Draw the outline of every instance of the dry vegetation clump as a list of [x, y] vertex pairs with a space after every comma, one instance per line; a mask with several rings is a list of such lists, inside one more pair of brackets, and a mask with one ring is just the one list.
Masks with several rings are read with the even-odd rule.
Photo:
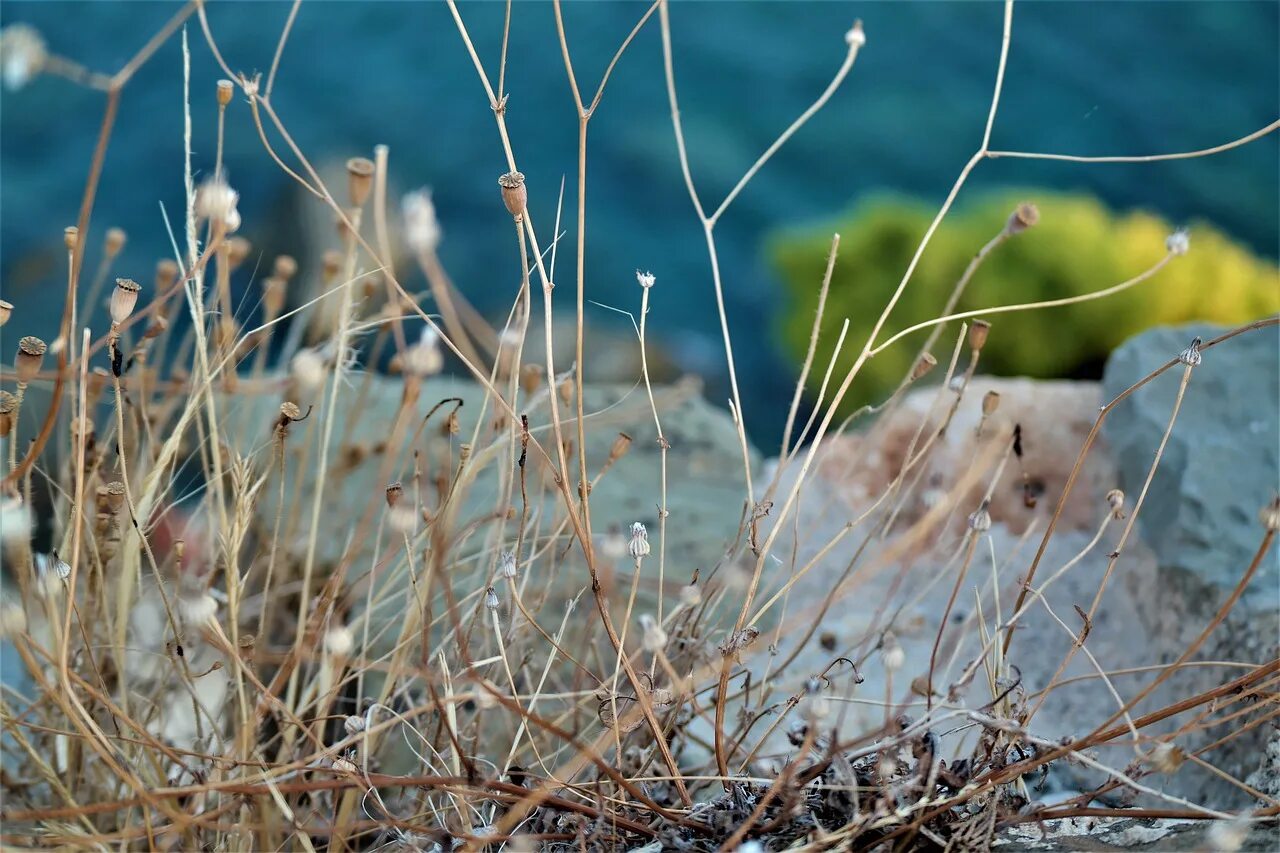
[[[386, 147], [348, 161], [346, 187], [327, 186], [273, 108], [271, 92], [289, 28], [266, 77], [227, 73], [212, 99], [191, 92], [189, 109], [250, 110], [270, 157], [336, 219], [338, 246], [318, 258], [280, 256], [263, 265], [254, 306], [235, 305], [232, 282], [251, 275], [253, 253], [217, 140], [188, 140], [187, 210], [171, 217], [174, 252], [149, 275], [113, 268], [126, 236], [116, 228], [95, 240], [90, 225], [103, 148], [98, 149], [78, 224], [65, 230], [66, 296], [55, 340], [20, 337], [2, 376], [4, 635], [14, 656], [3, 687], [3, 838], [10, 846], [139, 849], [455, 850], [986, 849], [1000, 826], [1088, 813], [1233, 819], [1234, 814], [1164, 795], [1154, 777], [1203, 760], [1183, 747], [1183, 733], [1228, 718], [1242, 731], [1275, 719], [1280, 662], [1247, 662], [1211, 690], [1135, 717], [1130, 711], [1146, 694], [1123, 697], [1093, 731], [1040, 736], [1029, 724], [1039, 701], [1019, 676], [1019, 621], [1057, 568], [1029, 561], [964, 638], [947, 635], [951, 604], [926, 629], [937, 634], [927, 671], [909, 671], [892, 622], [843, 649], [810, 629], [830, 661], [791, 696], [751, 674], [778, 631], [797, 627], [775, 606], [804, 572], [779, 578], [777, 549], [819, 443], [849, 428], [835, 416], [862, 364], [908, 336], [921, 345], [916, 365], [882, 409], [941, 372], [944, 428], [978, 366], [991, 323], [941, 304], [935, 321], [885, 334], [910, 268], [848, 372], [826, 376], [814, 417], [801, 425], [797, 389], [778, 466], [762, 474], [742, 430], [730, 330], [721, 311], [743, 488], [736, 529], [705, 532], [722, 558], [691, 566], [667, 559], [671, 491], [681, 488], [662, 389], [637, 376], [653, 462], [652, 520], [602, 518], [591, 493], [636, 448], [632, 433], [600, 430], [581, 371], [553, 361], [553, 230], [534, 226], [533, 211], [550, 209], [545, 187], [520, 174], [505, 122], [504, 55], [494, 84], [451, 1], [460, 36], [472, 54], [507, 154], [492, 199], [511, 214], [513, 304], [497, 329], [477, 315], [435, 255], [441, 232], [428, 194], [404, 198], [401, 235], [393, 228]], [[991, 487], [1020, 451], [1018, 432], [980, 425], [972, 465], [910, 530], [955, 554], [945, 584], [967, 598], [966, 573], [991, 524]], [[54, 55], [30, 28], [5, 30], [5, 75], [55, 73], [105, 94], [102, 145], [110, 138], [115, 103], [161, 41], [198, 27], [218, 63], [217, 36], [199, 3], [188, 6], [120, 72], [100, 75]], [[842, 85], [867, 39], [855, 23], [832, 82], [713, 208], [684, 171], [711, 253], [712, 284], [721, 295], [714, 226], [760, 168]], [[916, 431], [874, 506], [848, 528], [885, 533], [924, 486], [911, 473], [934, 451], [937, 432]], [[841, 727], [842, 708], [870, 670], [884, 676], [883, 723], [853, 734]], [[1100, 786], [1046, 805], [1036, 788], [1054, 762], [1080, 762], [1104, 773]], [[655, 2], [635, 25], [661, 28], [676, 140], [687, 165], [670, 45], [669, 7]], [[576, 365], [583, 365], [584, 175], [580, 173], [574, 247], [577, 316]], [[562, 27], [561, 51], [580, 119], [582, 147], [609, 76], [585, 99]], [[1172, 354], [1165, 371], [1191, 383], [1203, 352], [1274, 317]], [[992, 250], [1036, 223], [1036, 209], [1021, 207], [957, 282], [958, 294]], [[1103, 512], [1125, 529], [1108, 574], [1142, 509], [1143, 495], [1115, 496]], [[1142, 283], [1189, 249], [1179, 232], [1160, 261], [1138, 277], [1077, 299], [1097, 298]], [[1280, 509], [1265, 510], [1254, 564], [1240, 567], [1242, 590], [1272, 546]], [[1234, 603], [1234, 596], [1176, 662], [1157, 668], [1146, 693], [1187, 663]], [[409, 248], [428, 285], [414, 293], [394, 265], [393, 239]], [[638, 273], [636, 329], [643, 355], [654, 274]], [[958, 182], [994, 153], [988, 145], [1001, 91], [997, 82], [986, 134]], [[475, 399], [440, 393], [449, 363], [470, 380]], [[393, 386], [377, 436], [359, 432], [369, 406]], [[1103, 590], [1081, 621], [1067, 657], [1083, 651]], [[25, 305], [0, 303], [6, 331], [23, 331]], [[1097, 433], [1094, 426], [1061, 493], [1061, 508]], [[218, 151], [196, 186], [191, 150]], [[924, 520], [967, 518], [957, 539]], [[522, 351], [538, 335], [546, 360], [527, 364]], [[357, 369], [386, 355], [392, 378]], [[1273, 817], [1278, 804], [1268, 799], [1248, 820]], [[379, 473], [375, 489], [354, 475], [370, 465]], [[983, 318], [1042, 306], [993, 306]], [[1144, 796], [1142, 809], [1098, 804]]]

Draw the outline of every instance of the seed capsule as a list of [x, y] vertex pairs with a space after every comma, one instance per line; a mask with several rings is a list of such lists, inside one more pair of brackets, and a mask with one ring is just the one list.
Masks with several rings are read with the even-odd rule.
[[503, 174], [498, 180], [504, 204], [513, 217], [517, 219], [522, 219], [525, 213], [527, 204], [527, 190], [523, 173], [516, 171]]
[[112, 322], [117, 325], [126, 321], [132, 313], [136, 305], [141, 288], [137, 282], [128, 278], [116, 278], [116, 286], [111, 297], [109, 307]]
[[25, 336], [19, 340], [17, 355], [15, 361], [15, 368], [18, 382], [24, 385], [30, 382], [39, 372], [47, 347], [46, 343], [39, 338], [32, 336]]

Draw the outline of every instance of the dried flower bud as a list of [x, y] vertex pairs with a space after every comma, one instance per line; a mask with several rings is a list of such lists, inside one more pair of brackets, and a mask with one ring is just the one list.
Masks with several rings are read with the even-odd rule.
[[574, 389], [574, 381], [570, 378], [566, 377], [557, 387], [558, 395], [563, 405], [568, 406], [572, 404]]
[[1195, 367], [1201, 364], [1202, 358], [1200, 347], [1202, 340], [1200, 337], [1195, 337], [1189, 347], [1179, 353], [1178, 360], [1183, 365]]
[[989, 417], [997, 411], [1000, 403], [1000, 395], [997, 391], [989, 390], [984, 396], [982, 402], [982, 413], [984, 417]]
[[349, 775], [356, 775], [358, 772], [358, 767], [354, 762], [346, 758], [340, 757], [332, 760], [332, 768], [337, 772]]
[[525, 364], [520, 371], [520, 382], [521, 390], [527, 395], [531, 395], [541, 386], [544, 373], [542, 366], [537, 364]]
[[126, 491], [123, 482], [119, 481], [114, 481], [105, 485], [105, 497], [108, 511], [113, 514], [118, 514], [122, 509], [124, 505], [126, 497]]
[[494, 587], [490, 586], [486, 590], [484, 601], [485, 607], [492, 612], [498, 610], [499, 606], [499, 599]]
[[221, 79], [216, 82], [216, 96], [217, 102], [220, 107], [226, 107], [232, 99], [234, 90], [234, 85], [231, 80]]
[[855, 49], [862, 47], [866, 42], [866, 38], [862, 22], [860, 19], [855, 21], [850, 30], [846, 32], [845, 37], [846, 44]]
[[286, 298], [286, 283], [284, 279], [274, 276], [270, 276], [263, 279], [261, 284], [263, 295], [262, 299], [264, 316], [269, 320], [273, 320], [279, 316], [284, 307]]
[[656, 279], [652, 273], [648, 272], [641, 273], [639, 270], [636, 270], [636, 275], [638, 282], [642, 288], [648, 289], [654, 286]]
[[968, 341], [970, 348], [974, 351], [980, 351], [984, 346], [987, 340], [991, 326], [989, 322], [979, 319], [975, 319], [969, 329], [968, 334]]
[[499, 572], [502, 577], [510, 579], [516, 577], [517, 573], [517, 560], [514, 552], [510, 550], [504, 550], [501, 554], [499, 560]]
[[75, 226], [67, 226], [64, 230], [64, 246], [68, 252], [74, 252], [78, 246], [79, 238], [79, 229]]
[[11, 317], [14, 305], [6, 300], [0, 299], [0, 326], [5, 325]]
[[126, 321], [132, 313], [136, 305], [141, 288], [137, 282], [128, 278], [117, 278], [115, 288], [110, 299], [109, 308], [112, 322], [117, 325]]
[[357, 715], [350, 715], [345, 718], [344, 723], [344, 728], [348, 735], [353, 736], [365, 731], [367, 723], [364, 717]]
[[112, 227], [107, 230], [104, 241], [104, 250], [106, 255], [110, 258], [116, 257], [126, 244], [127, 238], [127, 234], [122, 228], [116, 227]]
[[15, 367], [18, 383], [24, 385], [30, 382], [39, 372], [47, 346], [45, 342], [39, 338], [32, 336], [25, 336], [19, 340], [17, 354], [15, 360]]
[[358, 208], [363, 206], [372, 188], [375, 165], [371, 160], [361, 157], [355, 157], [347, 160], [349, 198], [352, 205]]
[[157, 262], [155, 274], [155, 285], [158, 292], [162, 293], [175, 285], [181, 270], [175, 260], [165, 258]]
[[651, 614], [645, 613], [638, 617], [643, 632], [642, 639], [642, 645], [645, 650], [651, 653], [656, 653], [664, 649], [668, 641], [667, 633]]
[[926, 375], [936, 366], [937, 362], [935, 357], [926, 352], [922, 354], [913, 366], [910, 377], [910, 381], [914, 382]]
[[898, 670], [905, 664], [906, 658], [905, 651], [897, 639], [895, 634], [888, 632], [884, 635], [881, 651], [884, 668], [890, 672]]
[[403, 485], [398, 481], [386, 485], [385, 496], [386, 502], [389, 508], [394, 508], [399, 502], [403, 496], [404, 490]]
[[1166, 249], [1169, 254], [1176, 256], [1185, 255], [1189, 250], [1189, 231], [1185, 228], [1181, 228], [1176, 230], [1166, 238]]
[[333, 282], [341, 270], [343, 259], [342, 253], [335, 250], [326, 250], [322, 256], [322, 266], [324, 283], [329, 284]]
[[498, 180], [504, 203], [510, 214], [517, 219], [522, 219], [525, 213], [527, 204], [527, 189], [525, 185], [525, 177], [522, 172], [514, 171], [501, 175]]
[[988, 510], [989, 502], [984, 499], [979, 508], [968, 517], [968, 525], [970, 529], [977, 533], [983, 533], [989, 531], [992, 525], [992, 520]]
[[1113, 518], [1117, 520], [1125, 518], [1125, 514], [1123, 509], [1125, 496], [1123, 491], [1119, 489], [1112, 489], [1106, 495], [1106, 500], [1112, 512]]
[[430, 189], [424, 188], [405, 195], [401, 202], [405, 241], [410, 249], [419, 254], [434, 252], [441, 241], [442, 233], [433, 202]]
[[153, 340], [168, 330], [168, 320], [163, 316], [157, 316], [154, 320], [143, 332], [143, 338], [149, 340]]
[[1267, 505], [1263, 507], [1259, 514], [1259, 520], [1267, 531], [1280, 531], [1280, 496], [1275, 496]]
[[334, 624], [325, 634], [323, 642], [325, 652], [334, 657], [344, 657], [349, 655], [354, 646], [355, 638], [350, 628], [341, 624]]
[[292, 279], [296, 275], [298, 268], [297, 260], [290, 255], [283, 254], [276, 257], [273, 266], [273, 275], [278, 278], [286, 282]]
[[56, 577], [62, 581], [68, 580], [71, 574], [71, 565], [54, 553], [51, 559], [51, 570]]
[[635, 521], [630, 527], [630, 538], [627, 548], [629, 555], [638, 562], [650, 553], [650, 547], [647, 530], [644, 524]]
[[1039, 212], [1037, 207], [1031, 203], [1025, 202], [1018, 205], [1010, 215], [1006, 224], [1006, 232], [1011, 235], [1016, 235], [1036, 225], [1039, 220]]

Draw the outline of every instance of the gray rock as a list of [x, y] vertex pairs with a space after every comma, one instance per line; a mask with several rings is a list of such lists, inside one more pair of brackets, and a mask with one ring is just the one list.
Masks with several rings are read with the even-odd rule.
[[1280, 849], [1280, 830], [1274, 822], [1215, 829], [1215, 822], [1171, 819], [1148, 819], [1087, 817], [1057, 819], [1040, 824], [1029, 822], [1008, 827], [998, 832], [992, 848], [1001, 853], [1020, 853], [1034, 851], [1045, 853], [1064, 853], [1070, 851], [1141, 850], [1169, 853], [1180, 851], [1217, 851], [1230, 843], [1226, 835], [1236, 835], [1240, 846], [1231, 849], [1260, 853]]
[[[1193, 371], [1180, 411], [1138, 522], [1141, 535], [1156, 554], [1165, 577], [1184, 589], [1188, 601], [1202, 601], [1207, 610], [1216, 606], [1221, 596], [1234, 588], [1262, 539], [1258, 513], [1280, 486], [1280, 330], [1275, 326], [1242, 334], [1204, 353], [1202, 363]], [[1118, 465], [1122, 488], [1136, 499], [1166, 427], [1180, 383], [1181, 366], [1176, 366], [1119, 404], [1104, 425], [1104, 433]], [[1187, 347], [1195, 336], [1210, 340], [1226, 329], [1201, 324], [1147, 331], [1122, 345], [1107, 363], [1103, 383], [1104, 395], [1110, 400]], [[1269, 636], [1274, 640], [1280, 592], [1280, 563], [1272, 553], [1246, 591], [1242, 604], [1248, 609], [1268, 618]]]

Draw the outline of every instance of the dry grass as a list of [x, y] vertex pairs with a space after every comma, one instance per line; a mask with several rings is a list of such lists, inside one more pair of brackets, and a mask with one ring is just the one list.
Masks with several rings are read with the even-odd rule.
[[[781, 579], [771, 569], [823, 440], [849, 429], [835, 414], [865, 361], [922, 326], [883, 334], [920, 256], [972, 170], [989, 157], [1058, 156], [990, 150], [1014, 11], [1008, 4], [987, 130], [847, 373], [807, 361], [803, 373], [826, 370], [816, 414], [799, 429], [796, 391], [778, 466], [762, 482], [748, 452], [716, 252], [715, 225], [753, 176], [850, 75], [865, 37], [856, 24], [830, 84], [714, 207], [705, 205], [686, 163], [666, 3], [650, 5], [614, 59], [643, 27], [661, 27], [673, 121], [689, 192], [703, 225], [733, 388], [732, 410], [743, 461], [742, 521], [725, 542], [728, 559], [712, 567], [667, 565], [668, 453], [661, 394], [641, 375], [660, 448], [657, 530], [637, 525], [619, 542], [592, 513], [590, 490], [632, 446], [624, 435], [597, 459], [584, 452], [592, 425], [580, 370], [522, 358], [529, 334], [553, 347], [554, 241], [534, 225], [528, 197], [505, 122], [505, 43], [495, 89], [451, 1], [508, 157], [493, 199], [511, 211], [521, 285], [502, 328], [487, 326], [447, 277], [436, 254], [435, 213], [421, 196], [406, 204], [405, 236], [430, 290], [411, 294], [393, 266], [386, 148], [348, 162], [348, 187], [331, 191], [272, 108], [271, 94], [289, 25], [266, 79], [226, 71], [217, 110], [250, 109], [267, 154], [337, 219], [341, 248], [303, 265], [324, 269], [323, 287], [305, 296], [293, 258], [277, 257], [254, 310], [235, 311], [230, 281], [249, 252], [219, 154], [196, 188], [188, 152], [187, 207], [152, 286], [115, 285], [108, 328], [90, 328], [123, 235], [108, 234], [96, 275], [84, 275], [93, 203], [118, 100], [135, 70], [190, 21], [221, 65], [216, 37], [198, 4], [185, 7], [117, 74], [96, 74], [54, 55], [31, 55], [38, 68], [104, 92], [105, 116], [78, 224], [66, 234], [68, 275], [61, 333], [49, 348], [24, 338], [5, 399], [4, 560], [16, 589], [3, 604], [3, 630], [28, 672], [3, 688], [4, 840], [13, 846], [139, 849], [720, 849], [799, 848], [986, 849], [999, 825], [1089, 813], [1229, 818], [1233, 815], [1162, 793], [1158, 778], [1222, 744], [1183, 750], [1184, 734], [1234, 719], [1234, 736], [1275, 720], [1280, 661], [1252, 662], [1220, 686], [1135, 718], [1135, 705], [1192, 659], [1267, 556], [1277, 525], [1273, 506], [1236, 591], [1183, 654], [1125, 700], [1093, 731], [1060, 741], [1033, 734], [1029, 721], [1059, 681], [1030, 696], [1018, 679], [1019, 621], [1055, 576], [1039, 565], [1067, 496], [1064, 492], [1034, 558], [985, 618], [967, 619], [965, 657], [940, 612], [928, 672], [905, 672], [892, 618], [842, 650], [794, 696], [749, 676], [770, 645], [761, 630], [815, 632], [816, 623], [785, 612], [788, 590], [805, 582], [806, 566]], [[992, 427], [956, 487], [876, 558], [882, 564], [923, 545], [946, 550], [954, 603], [991, 523], [985, 505], [959, 506], [959, 497], [987, 488], [1019, 452], [1017, 435]], [[938, 398], [944, 428], [980, 362], [990, 316], [1044, 306], [1019, 304], [954, 316], [942, 305], [914, 369], [883, 409], [937, 367], [931, 351], [946, 323], [960, 323]], [[579, 115], [575, 364], [582, 364], [586, 154], [591, 115], [605, 94], [612, 63], [589, 100], [582, 93], [562, 24], [559, 45]], [[845, 532], [883, 534], [923, 486], [915, 475], [936, 445], [922, 423], [893, 482]], [[392, 350], [401, 394], [388, 433], [370, 447], [351, 438], [372, 379], [354, 367]], [[833, 707], [872, 667], [885, 672], [884, 724], [851, 736], [837, 729]], [[1082, 762], [1104, 773], [1102, 786], [1049, 806], [1033, 803], [1031, 787], [1052, 762]], [[483, 390], [483, 408], [462, 426], [457, 399], [438, 399], [433, 386], [448, 357]], [[1099, 509], [1102, 523], [1124, 527], [1107, 578], [1141, 512], [1145, 491]], [[1275, 318], [1199, 343], [1121, 397], [1167, 370], [1192, 383], [1199, 353]], [[990, 251], [1035, 223], [1035, 209], [1020, 208], [957, 281], [958, 294]], [[1058, 674], [1081, 651], [1111, 684], [1085, 641], [1106, 592], [1104, 579]], [[356, 490], [350, 480], [354, 457], [374, 457], [385, 490]], [[1087, 299], [1140, 284], [1188, 249], [1177, 234], [1156, 267]], [[975, 736], [963, 756], [944, 753], [939, 736], [960, 726]], [[651, 276], [640, 275], [637, 335], [645, 348]], [[1104, 764], [1095, 747], [1128, 742], [1130, 760]], [[866, 568], [840, 535], [816, 549], [850, 552], [848, 574]], [[1157, 804], [1136, 810], [1096, 805], [1142, 794]], [[483, 483], [497, 499], [480, 513], [466, 498]], [[904, 714], [908, 683], [927, 708], [913, 719]], [[1075, 466], [1078, 470], [1115, 400], [1103, 408]], [[1132, 159], [1211, 155], [1258, 137], [1257, 133], [1212, 150]], [[962, 536], [948, 536], [946, 519], [969, 517]], [[825, 597], [824, 612], [849, 591], [839, 583]], [[774, 679], [796, 660], [770, 663]]]

